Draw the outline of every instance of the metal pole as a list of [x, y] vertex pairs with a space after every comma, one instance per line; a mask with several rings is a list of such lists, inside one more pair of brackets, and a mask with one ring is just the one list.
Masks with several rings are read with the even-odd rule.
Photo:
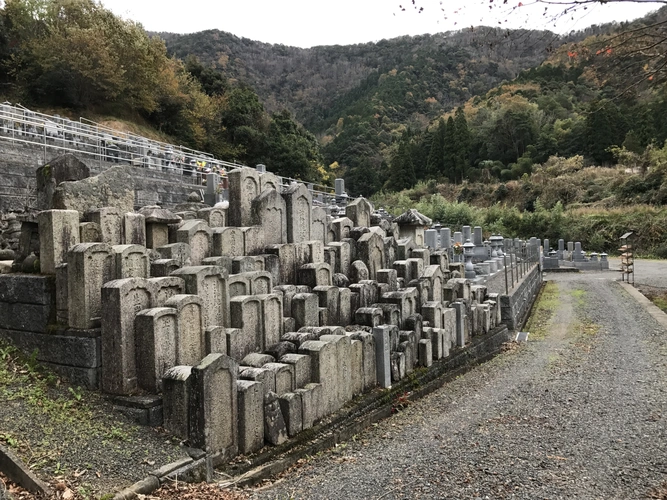
[[510, 269], [511, 273], [512, 289], [514, 286], [514, 264], [515, 260], [513, 257], [513, 253], [512, 255], [513, 248], [510, 246], [509, 250], [510, 254]]
[[503, 255], [504, 263], [505, 284], [506, 291], [506, 295], [509, 295], [508, 280], [507, 264], [507, 260], [505, 255]]

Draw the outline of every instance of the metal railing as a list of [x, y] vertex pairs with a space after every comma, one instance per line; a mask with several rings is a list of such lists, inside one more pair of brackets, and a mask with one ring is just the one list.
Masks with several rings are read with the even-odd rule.
[[527, 241], [510, 241], [509, 245], [505, 245], [504, 255], [503, 256], [505, 285], [506, 295], [525, 276], [535, 264], [539, 265], [540, 259], [540, 247]]
[[[18, 104], [4, 103], [0, 104], [0, 140], [39, 147], [43, 152], [43, 163], [49, 161], [48, 152], [76, 153], [96, 162], [100, 170], [114, 164], [125, 164], [157, 171], [179, 175], [183, 184], [199, 187], [206, 185], [206, 178], [208, 173], [217, 173], [224, 179], [229, 171], [241, 168], [251, 168], [242, 164], [216, 159], [212, 154], [179, 145], [175, 145], [150, 139], [128, 132], [119, 131], [84, 118], [75, 121], [58, 115], [48, 115], [30, 110]], [[307, 185], [313, 196], [325, 203], [335, 198], [334, 189], [328, 186], [311, 183]], [[302, 182], [295, 179], [278, 176], [283, 188], [294, 182]], [[224, 189], [227, 183], [223, 180], [219, 189]]]

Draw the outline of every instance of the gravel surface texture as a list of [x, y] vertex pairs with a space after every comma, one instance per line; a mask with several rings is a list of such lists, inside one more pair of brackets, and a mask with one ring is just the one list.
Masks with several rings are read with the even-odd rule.
[[529, 342], [506, 352], [357, 436], [354, 440], [300, 464], [274, 483], [252, 492], [254, 499], [306, 498], [311, 499], [353, 498], [397, 499], [428, 498], [625, 499], [659, 497], [667, 476], [667, 333], [614, 281], [619, 275], [613, 272], [547, 275], [550, 281], [538, 304], [539, 311], [531, 321]]
[[[59, 499], [92, 499], [126, 487], [147, 476], [149, 472], [187, 455], [177, 440], [169, 436], [164, 430], [138, 426], [114, 409], [112, 404], [100, 393], [71, 387], [63, 383], [55, 376], [4, 343], [0, 341], [0, 441], [11, 449], [43, 480], [53, 486]], [[0, 483], [0, 500], [4, 489]]]
[[[635, 259], [635, 284], [638, 286], [643, 285], [656, 288], [667, 288], [667, 261], [663, 260]], [[620, 259], [616, 258], [610, 258], [610, 270], [613, 270], [617, 276], [613, 279], [620, 279], [620, 272], [615, 271], [620, 268]]]

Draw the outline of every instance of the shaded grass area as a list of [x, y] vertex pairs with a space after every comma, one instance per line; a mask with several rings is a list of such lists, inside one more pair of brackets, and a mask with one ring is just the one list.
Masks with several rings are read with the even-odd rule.
[[638, 287], [641, 293], [644, 295], [663, 311], [667, 313], [667, 289], [662, 288], [658, 288], [645, 285], [642, 285]]
[[526, 331], [530, 332], [530, 339], [541, 339], [545, 338], [548, 332], [548, 327], [551, 319], [557, 309], [560, 298], [560, 294], [558, 286], [555, 282], [550, 281], [546, 283], [537, 299], [530, 317], [525, 327]]
[[174, 441], [163, 431], [137, 426], [115, 410], [102, 394], [70, 386], [36, 362], [36, 353], [27, 357], [10, 344], [0, 340], [0, 441], [8, 446], [33, 470], [46, 482], [64, 481], [79, 498], [100, 498], [103, 494], [127, 486], [162, 465], [186, 455]]

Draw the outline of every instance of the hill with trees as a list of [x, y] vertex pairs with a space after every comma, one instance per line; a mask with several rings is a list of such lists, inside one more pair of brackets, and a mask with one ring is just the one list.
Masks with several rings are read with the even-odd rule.
[[251, 164], [268, 163], [277, 174], [312, 181], [328, 181], [317, 140], [286, 111], [267, 112], [259, 97], [249, 85], [234, 81], [191, 58], [185, 61], [170, 56], [162, 39], [148, 35], [139, 24], [121, 19], [92, 0], [7, 0], [0, 10], [0, 97], [34, 108], [56, 110], [63, 115], [118, 118], [138, 122], [155, 129], [174, 142], [210, 152], [221, 158]]
[[[642, 49], [642, 36], [627, 40], [623, 33], [636, 33], [639, 27], [660, 25], [665, 18], [664, 10], [635, 23], [595, 26], [562, 38], [546, 31], [509, 30], [481, 27], [443, 34], [400, 38], [350, 46], [327, 46], [305, 49], [259, 43], [214, 30], [188, 35], [161, 34], [171, 54], [195, 59], [232, 80], [252, 83], [268, 109], [286, 107], [319, 139], [325, 163], [344, 173], [350, 191], [368, 196], [381, 189], [396, 191], [430, 179], [442, 182], [517, 179], [554, 154], [562, 156], [582, 155], [591, 164], [609, 165], [653, 143], [661, 145], [665, 138], [663, 98], [658, 84], [649, 90], [642, 80], [647, 70], [635, 64], [642, 59], [632, 49]], [[623, 85], [638, 80], [627, 95]], [[628, 58], [634, 58], [634, 70], [627, 69]], [[644, 42], [656, 33], [642, 32]]]
[[509, 182], [530, 174], [551, 157], [582, 157], [585, 165], [622, 165], [645, 169], [651, 149], [660, 148], [667, 137], [665, 88], [662, 67], [664, 42], [657, 38], [666, 18], [664, 10], [632, 24], [596, 26], [561, 38], [548, 31], [514, 30], [481, 27], [434, 35], [395, 38], [374, 43], [305, 49], [260, 43], [215, 30], [186, 35], [148, 34], [138, 24], [118, 18], [93, 0], [7, 0], [0, 12], [0, 95], [32, 107], [93, 116], [119, 117], [143, 123], [185, 145], [211, 152], [224, 159], [266, 164], [273, 172], [312, 181], [329, 182], [335, 176], [344, 175], [351, 194], [371, 195], [379, 191], [401, 191], [421, 181], [445, 184]]

